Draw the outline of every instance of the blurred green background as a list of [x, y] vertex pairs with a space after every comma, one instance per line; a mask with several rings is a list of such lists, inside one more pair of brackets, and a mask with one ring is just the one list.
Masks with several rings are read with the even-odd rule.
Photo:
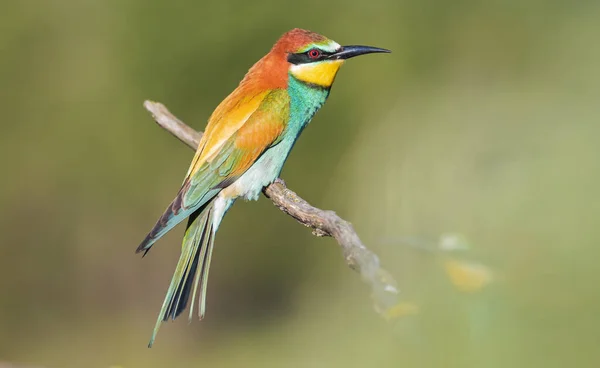
[[[600, 200], [594, 195], [600, 185], [599, 144], [600, 120], [600, 3], [591, 1], [319, 1], [179, 1], [3, 0], [0, 13], [0, 221], [0, 360], [54, 367], [526, 367], [598, 367], [600, 331], [598, 278]], [[141, 106], [145, 98], [163, 102], [180, 118], [200, 131], [214, 108], [283, 32], [295, 27], [311, 29], [344, 44], [365, 44], [393, 49], [393, 54], [367, 56], [349, 61], [340, 72], [329, 100], [299, 141], [282, 174], [288, 185], [317, 207], [333, 209], [352, 222], [362, 238], [399, 282], [401, 299], [417, 309], [388, 321], [373, 311], [369, 288], [345, 265], [334, 240], [316, 238], [262, 197], [257, 203], [238, 203], [229, 213], [217, 238], [210, 279], [207, 320], [188, 325], [185, 318], [163, 326], [153, 349], [145, 348], [178, 257], [182, 228], [172, 231], [143, 261], [133, 251], [176, 192], [194, 152], [156, 126]], [[454, 285], [443, 263], [451, 257], [486, 272], [486, 284], [467, 293]], [[458, 255], [420, 250], [404, 241], [408, 237], [433, 241], [449, 231], [467, 240], [471, 249]]]

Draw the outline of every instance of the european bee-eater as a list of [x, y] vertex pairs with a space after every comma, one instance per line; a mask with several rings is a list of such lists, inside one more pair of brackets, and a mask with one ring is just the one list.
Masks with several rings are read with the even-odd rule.
[[215, 234], [224, 215], [238, 197], [256, 201], [262, 189], [277, 178], [293, 146], [303, 129], [326, 100], [338, 71], [346, 59], [369, 53], [389, 53], [389, 50], [366, 46], [343, 46], [321, 35], [303, 29], [293, 29], [282, 36], [265, 56], [252, 66], [236, 89], [212, 113], [184, 181], [175, 198], [137, 249], [145, 255], [156, 241], [180, 222], [188, 218], [180, 257], [148, 346], [152, 346], [161, 322], [176, 318], [186, 307], [191, 294], [192, 299], [189, 316], [191, 320], [194, 300], [199, 285], [199, 318], [204, 318], [208, 275]]

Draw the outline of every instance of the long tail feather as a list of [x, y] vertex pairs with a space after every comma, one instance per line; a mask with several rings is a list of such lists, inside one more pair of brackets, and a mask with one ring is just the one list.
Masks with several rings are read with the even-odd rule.
[[[205, 224], [210, 221], [211, 208], [207, 210], [199, 220], [198, 217], [201, 213], [195, 213], [190, 218], [188, 222], [182, 246], [182, 255], [187, 249], [191, 250], [186, 258], [193, 263], [187, 265], [185, 273], [180, 280], [175, 293], [176, 298], [172, 298], [163, 320], [165, 321], [170, 318], [174, 320], [186, 307], [190, 291], [193, 285], [195, 276], [197, 274], [198, 264], [206, 247], [206, 233], [212, 232]], [[204, 226], [199, 229], [199, 225]]]
[[[199, 278], [202, 272], [197, 272], [200, 266], [200, 270], [208, 269], [207, 261], [210, 261], [210, 257], [207, 258], [208, 249], [212, 249], [214, 240], [213, 219], [213, 215], [214, 201], [207, 204], [204, 208], [193, 213], [190, 217], [184, 238], [182, 248], [182, 252], [162, 306], [151, 338], [148, 347], [152, 346], [158, 331], [161, 323], [168, 320], [169, 318], [174, 319], [184, 311], [190, 298], [190, 292], [193, 286], [191, 311], [193, 308], [193, 302], [197, 290]], [[200, 290], [203, 295], [205, 295], [206, 288], [204, 283]]]
[[[206, 308], [206, 304], [207, 286], [211, 260], [214, 243], [214, 236], [211, 236], [211, 239], [208, 243], [206, 249], [206, 257], [202, 265], [201, 278], [200, 285], [201, 283], [200, 289], [201, 288], [199, 312], [198, 315], [200, 320], [204, 319]], [[191, 318], [192, 310], [190, 310], [190, 320]], [[194, 291], [194, 297], [195, 295], [195, 289]]]
[[[200, 286], [200, 292], [202, 303], [201, 301], [200, 307], [203, 308], [205, 307], [205, 302], [207, 291], [206, 283], [201, 283], [200, 281], [204, 274], [204, 270], [210, 268], [210, 254], [212, 250], [214, 242], [214, 232], [211, 232], [207, 241], [205, 245], [203, 245], [200, 256], [200, 258], [202, 261], [201, 268], [201, 272], [197, 272], [196, 277], [194, 281], [194, 289], [191, 298], [191, 302], [188, 319], [191, 322], [193, 314], [194, 304], [198, 290], [198, 286]], [[183, 308], [177, 312], [179, 313], [183, 312]]]
[[[193, 272], [190, 273], [181, 296], [182, 296], [182, 303], [178, 303], [177, 308], [172, 312], [173, 319], [180, 315], [185, 309], [190, 298], [190, 293], [193, 285], [193, 291], [191, 294], [190, 315], [190, 321], [191, 319], [191, 313], [194, 307], [194, 302], [200, 278], [201, 272], [196, 272], [200, 269], [201, 270], [210, 265], [210, 258], [206, 258], [207, 250], [211, 249], [214, 243], [214, 238], [215, 230], [213, 227], [213, 219], [214, 211], [211, 210], [210, 215], [208, 219], [209, 223], [207, 224], [200, 221], [190, 221], [190, 227], [192, 228], [191, 232], [198, 232], [198, 230], [194, 230], [193, 227], [199, 228], [202, 227], [202, 235], [199, 252], [193, 265]], [[206, 287], [201, 287], [201, 293], [206, 294]]]

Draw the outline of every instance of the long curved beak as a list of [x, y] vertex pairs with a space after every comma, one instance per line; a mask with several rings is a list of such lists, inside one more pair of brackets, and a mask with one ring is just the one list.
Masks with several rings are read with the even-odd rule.
[[339, 60], [343, 60], [351, 58], [357, 56], [372, 53], [391, 53], [391, 51], [386, 49], [368, 46], [352, 45], [342, 46], [340, 50], [329, 56], [329, 59]]

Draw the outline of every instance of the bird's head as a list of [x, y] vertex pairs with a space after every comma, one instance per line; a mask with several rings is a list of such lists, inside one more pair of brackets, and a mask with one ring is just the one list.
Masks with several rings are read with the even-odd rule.
[[353, 57], [370, 53], [389, 53], [389, 50], [367, 46], [341, 46], [336, 42], [316, 33], [300, 29], [295, 29], [283, 35], [278, 42], [286, 46], [286, 60], [289, 64], [289, 74], [303, 82], [326, 88], [331, 87], [338, 71], [345, 60]]
[[305, 83], [325, 88], [330, 88], [339, 69], [345, 60], [357, 56], [372, 53], [388, 53], [392, 51], [376, 47], [351, 45], [347, 46], [341, 46], [331, 39], [313, 32], [301, 29], [293, 29], [280, 37], [269, 53], [251, 69], [249, 75], [260, 74], [264, 81], [269, 80], [272, 86], [282, 87], [287, 84], [289, 75]]

